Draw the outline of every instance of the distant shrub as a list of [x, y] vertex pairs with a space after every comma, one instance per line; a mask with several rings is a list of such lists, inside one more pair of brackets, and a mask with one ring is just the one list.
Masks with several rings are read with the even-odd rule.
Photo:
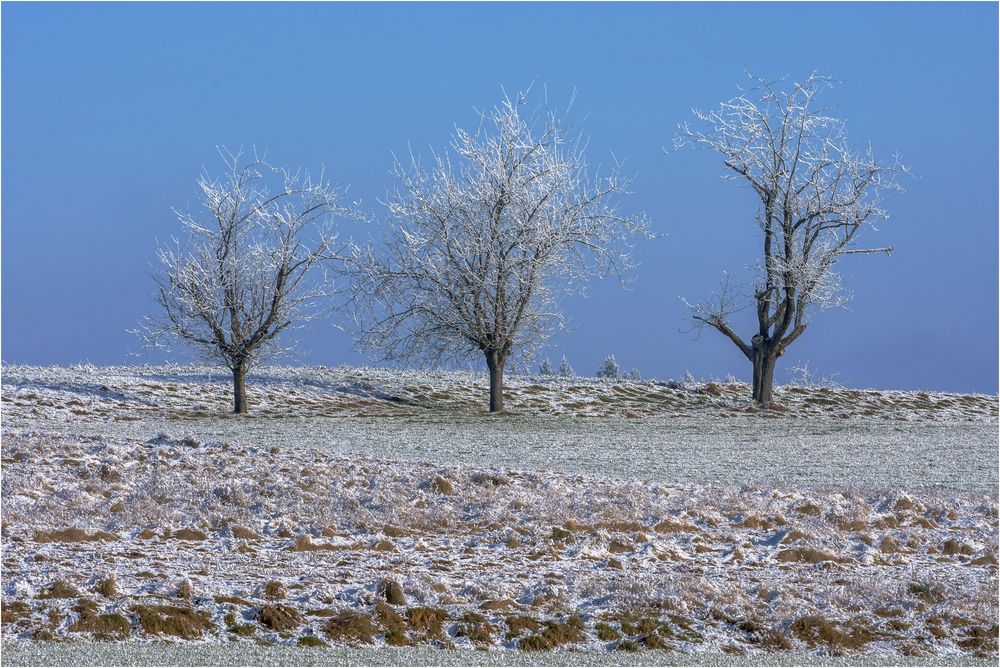
[[565, 355], [562, 358], [558, 371], [558, 375], [562, 377], [572, 377], [576, 375], [574, 371], [570, 365]]
[[545, 358], [540, 364], [538, 374], [544, 376], [550, 376], [554, 374], [549, 358]]
[[631, 380], [629, 381], [637, 382], [641, 381], [641, 374], [637, 368], [633, 368], [626, 376], [626, 379]]
[[604, 361], [595, 373], [595, 377], [599, 378], [614, 379], [619, 378], [620, 372], [619, 366], [613, 354], [610, 354]]

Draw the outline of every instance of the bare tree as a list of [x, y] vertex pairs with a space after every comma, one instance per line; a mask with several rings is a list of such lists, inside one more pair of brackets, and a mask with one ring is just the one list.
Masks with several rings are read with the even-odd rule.
[[[807, 329], [809, 312], [843, 304], [846, 299], [833, 266], [844, 254], [890, 252], [892, 248], [860, 249], [853, 247], [861, 231], [888, 217], [881, 203], [886, 190], [899, 190], [896, 177], [907, 169], [896, 158], [888, 164], [875, 160], [870, 149], [856, 152], [847, 141], [845, 124], [814, 104], [818, 95], [833, 84], [829, 78], [813, 75], [800, 82], [755, 80], [755, 85], [711, 112], [694, 112], [699, 127], [683, 124], [675, 139], [675, 146], [701, 145], [721, 153], [728, 177], [749, 186], [761, 200], [756, 222], [761, 232], [762, 254], [751, 299], [743, 300], [728, 276], [712, 300], [690, 306], [696, 326], [709, 325], [728, 337], [753, 364], [752, 400], [764, 404], [771, 403], [776, 359]], [[729, 322], [731, 315], [745, 306], [755, 307], [757, 327], [748, 343], [738, 335]]]
[[503, 368], [513, 354], [528, 360], [554, 327], [564, 324], [557, 297], [567, 291], [579, 290], [588, 276], [622, 275], [630, 266], [630, 237], [647, 229], [644, 219], [618, 213], [618, 200], [628, 187], [617, 165], [606, 178], [589, 178], [580, 134], [564, 127], [560, 116], [543, 107], [526, 112], [526, 92], [512, 98], [505, 95], [499, 106], [482, 114], [481, 125], [474, 134], [456, 128], [448, 151], [434, 155], [431, 169], [424, 169], [415, 157], [406, 168], [397, 159], [395, 172], [401, 184], [386, 202], [392, 222], [381, 249], [354, 246], [352, 262], [360, 344], [392, 360], [453, 361], [483, 355], [490, 374], [490, 412], [503, 411]]
[[220, 180], [203, 173], [198, 181], [203, 209], [201, 214], [175, 211], [184, 231], [185, 241], [176, 240], [157, 249], [163, 269], [152, 275], [159, 288], [154, 298], [161, 308], [159, 316], [146, 318], [137, 333], [149, 347], [167, 347], [171, 341], [182, 341], [207, 359], [225, 364], [233, 374], [235, 414], [248, 412], [245, 384], [247, 371], [262, 358], [291, 352], [277, 343], [279, 333], [320, 313], [320, 298], [330, 295], [323, 264], [333, 257], [335, 238], [332, 228], [335, 215], [355, 215], [353, 208], [339, 206], [343, 194], [321, 178], [314, 181], [306, 171], [292, 171], [272, 164], [255, 154], [245, 161], [242, 152], [233, 153], [223, 148], [218, 151], [226, 167]]

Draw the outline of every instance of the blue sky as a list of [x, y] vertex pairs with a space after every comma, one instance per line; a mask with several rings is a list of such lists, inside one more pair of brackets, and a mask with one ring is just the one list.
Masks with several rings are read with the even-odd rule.
[[[202, 166], [216, 166], [215, 145], [257, 145], [276, 160], [325, 170], [376, 218], [384, 214], [377, 200], [390, 185], [391, 153], [445, 144], [453, 126], [474, 123], [476, 109], [494, 104], [501, 92], [545, 83], [551, 100], [564, 103], [575, 88], [593, 165], [608, 162], [612, 151], [636, 177], [629, 208], [645, 211], [662, 238], [640, 245], [634, 284], [624, 293], [611, 281], [592, 284], [589, 297], [565, 301], [574, 331], [556, 334], [546, 352], [556, 362], [564, 353], [579, 373], [592, 373], [608, 353], [647, 376], [749, 377], [749, 365], [733, 345], [714, 332], [688, 333], [681, 295], [695, 300], [715, 289], [723, 270], [739, 272], [755, 260], [752, 194], [722, 180], [719, 160], [702, 151], [664, 155], [678, 123], [732, 95], [746, 74], [804, 76], [816, 69], [844, 82], [824, 96], [860, 146], [870, 141], [877, 155], [899, 151], [917, 176], [887, 202], [892, 216], [866, 243], [896, 247], [892, 258], [851, 256], [840, 267], [854, 298], [849, 308], [823, 312], [781, 361], [779, 383], [797, 361], [850, 386], [996, 392], [998, 360], [997, 4], [482, 4], [474, 5], [312, 4], [2, 4], [2, 357], [5, 362], [122, 364], [139, 346], [126, 331], [152, 309], [148, 276], [157, 242], [178, 230], [170, 208], [196, 205], [195, 178]], [[332, 365], [368, 361], [331, 322], [315, 322], [299, 335], [303, 363]]]

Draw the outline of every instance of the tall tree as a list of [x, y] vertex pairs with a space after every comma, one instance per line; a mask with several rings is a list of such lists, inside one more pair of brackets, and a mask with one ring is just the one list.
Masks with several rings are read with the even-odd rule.
[[335, 235], [332, 230], [335, 216], [355, 216], [354, 210], [340, 205], [342, 193], [321, 178], [313, 180], [307, 172], [279, 167], [256, 155], [245, 160], [242, 152], [233, 153], [223, 148], [219, 150], [226, 169], [219, 180], [203, 173], [198, 182], [203, 208], [197, 213], [176, 211], [185, 239], [160, 246], [157, 253], [163, 267], [152, 275], [159, 288], [154, 298], [161, 310], [159, 315], [146, 318], [137, 333], [149, 347], [167, 347], [171, 341], [181, 341], [210, 361], [221, 362], [233, 373], [234, 413], [248, 413], [245, 381], [248, 370], [260, 360], [292, 351], [278, 344], [279, 333], [320, 313], [321, 299], [330, 295], [323, 264], [333, 258]]
[[647, 231], [645, 219], [618, 213], [618, 201], [628, 185], [616, 166], [606, 178], [589, 178], [579, 133], [565, 127], [560, 116], [542, 106], [529, 111], [525, 92], [482, 114], [480, 127], [474, 132], [456, 129], [448, 150], [434, 156], [429, 170], [413, 157], [407, 167], [395, 162], [399, 186], [386, 202], [391, 224], [380, 248], [355, 246], [351, 263], [361, 344], [392, 360], [462, 360], [481, 355], [489, 371], [491, 412], [503, 411], [503, 380], [505, 365], [514, 354], [529, 359], [554, 328], [564, 323], [557, 296], [580, 288], [588, 277], [621, 273], [630, 267], [630, 236]]
[[[848, 142], [844, 123], [816, 105], [816, 98], [833, 84], [829, 78], [813, 75], [800, 82], [755, 80], [754, 86], [710, 112], [694, 112], [698, 127], [683, 124], [675, 139], [675, 147], [705, 146], [721, 154], [728, 178], [749, 185], [760, 200], [756, 221], [761, 234], [762, 254], [756, 270], [759, 276], [748, 304], [742, 301], [738, 287], [727, 278], [713, 300], [690, 305], [696, 326], [711, 326], [730, 339], [753, 365], [752, 398], [764, 405], [772, 402], [776, 359], [807, 330], [811, 311], [843, 304], [846, 298], [833, 267], [845, 254], [891, 252], [892, 248], [860, 249], [854, 245], [863, 229], [872, 228], [888, 215], [882, 204], [884, 192], [900, 189], [895, 178], [907, 169], [896, 158], [887, 163], [877, 161], [869, 148], [858, 152]], [[730, 315], [747, 305], [755, 308], [757, 327], [747, 342], [731, 326]]]

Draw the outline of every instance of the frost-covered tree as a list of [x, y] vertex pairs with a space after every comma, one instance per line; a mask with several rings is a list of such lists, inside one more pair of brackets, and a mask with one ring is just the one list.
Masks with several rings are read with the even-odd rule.
[[387, 201], [391, 224], [380, 247], [355, 247], [351, 264], [360, 343], [392, 361], [458, 361], [481, 355], [489, 371], [491, 412], [502, 411], [504, 367], [513, 355], [528, 359], [563, 320], [558, 296], [579, 289], [588, 277], [621, 273], [630, 267], [630, 237], [647, 229], [644, 219], [619, 213], [619, 200], [629, 185], [616, 168], [603, 178], [589, 177], [580, 134], [564, 124], [560, 116], [545, 108], [529, 109], [526, 94], [519, 94], [484, 113], [476, 131], [455, 130], [449, 149], [434, 156], [428, 168], [413, 157], [408, 165], [395, 164], [400, 185]]
[[620, 368], [613, 354], [610, 354], [602, 363], [595, 373], [595, 377], [599, 378], [614, 379], [618, 379], [620, 372]]
[[541, 363], [539, 367], [539, 375], [549, 376], [553, 375], [553, 371], [550, 360], [546, 357]]
[[562, 377], [572, 377], [576, 375], [570, 364], [565, 354], [562, 358], [558, 371], [558, 375]]
[[[846, 298], [833, 267], [843, 256], [856, 253], [890, 252], [892, 248], [860, 249], [853, 247], [861, 231], [888, 217], [882, 203], [884, 192], [899, 189], [895, 178], [906, 169], [895, 159], [887, 163], [875, 160], [870, 149], [857, 150], [848, 142], [844, 123], [816, 105], [816, 98], [833, 84], [828, 78], [813, 75], [800, 82], [755, 80], [754, 86], [710, 112], [695, 112], [696, 125], [683, 124], [675, 139], [675, 147], [702, 146], [721, 154], [727, 177], [750, 187], [760, 202], [755, 222], [760, 230], [761, 254], [751, 297], [745, 298], [727, 275], [720, 289], [710, 301], [690, 305], [695, 326], [710, 326], [729, 338], [753, 364], [752, 400], [765, 405], [771, 402], [776, 361], [805, 331], [812, 311], [843, 304]], [[730, 316], [746, 306], [753, 306], [757, 326], [748, 341], [740, 337], [730, 322]]]
[[641, 374], [637, 368], [633, 368], [627, 375], [626, 378], [631, 381], [636, 382], [641, 381]]
[[226, 168], [220, 179], [205, 172], [197, 179], [202, 207], [198, 212], [176, 211], [183, 237], [157, 249], [162, 268], [152, 274], [159, 288], [154, 298], [160, 308], [160, 314], [146, 318], [136, 332], [149, 347], [168, 347], [173, 340], [188, 345], [210, 361], [223, 363], [233, 374], [235, 414], [248, 412], [245, 383], [246, 374], [258, 360], [291, 351], [277, 343], [279, 333], [318, 314], [321, 300], [330, 294], [322, 264], [333, 257], [335, 238], [332, 228], [336, 216], [356, 214], [352, 209], [340, 205], [343, 192], [303, 171], [290, 171], [254, 154], [251, 158], [222, 148], [219, 152]]

